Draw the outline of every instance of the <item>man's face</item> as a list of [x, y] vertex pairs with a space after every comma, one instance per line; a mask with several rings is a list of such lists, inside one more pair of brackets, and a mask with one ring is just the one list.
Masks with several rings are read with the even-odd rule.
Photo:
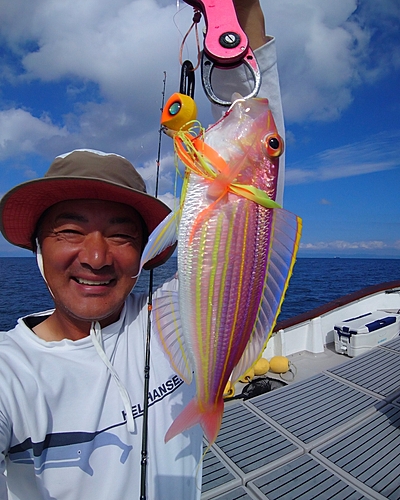
[[117, 320], [127, 296], [135, 284], [138, 271], [142, 246], [142, 227], [140, 217], [133, 208], [119, 203], [94, 200], [73, 200], [59, 203], [50, 208], [44, 217], [39, 230], [39, 240], [42, 252], [45, 277], [53, 295], [57, 312], [72, 322], [81, 321], [85, 322], [99, 320], [103, 327]]

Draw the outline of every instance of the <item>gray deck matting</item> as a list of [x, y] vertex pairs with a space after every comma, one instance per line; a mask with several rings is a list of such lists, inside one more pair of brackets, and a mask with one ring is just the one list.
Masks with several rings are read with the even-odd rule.
[[400, 336], [396, 338], [389, 341], [381, 346], [381, 347], [394, 350], [395, 351], [400, 353]]
[[366, 390], [386, 398], [392, 398], [399, 392], [400, 386], [400, 353], [386, 348], [378, 347], [359, 357], [354, 358], [348, 362], [337, 367], [328, 370], [328, 372], [340, 377]]
[[373, 412], [379, 400], [324, 374], [320, 374], [297, 384], [286, 387], [270, 394], [268, 398], [258, 397], [249, 400], [246, 404], [253, 405], [303, 442], [307, 444], [323, 438], [326, 440], [327, 436], [338, 428], [348, 427], [350, 420], [363, 417]]
[[348, 432], [312, 452], [326, 462], [328, 466], [337, 468], [341, 474], [347, 473], [365, 487], [371, 488], [375, 492], [379, 494], [379, 498], [386, 498], [392, 500], [400, 500], [400, 409], [388, 404], [387, 406]]
[[[217, 457], [212, 449], [207, 451], [203, 463], [202, 488], [202, 499], [207, 500], [210, 490], [213, 490], [212, 497], [215, 498], [215, 494], [228, 492], [234, 488], [241, 485], [241, 480], [238, 475], [232, 471]], [[206, 450], [206, 446], [204, 446], [204, 451]]]
[[[221, 494], [221, 485], [214, 490], [211, 483], [204, 498], [223, 500], [243, 499], [294, 500], [342, 500], [347, 499], [400, 500], [400, 349], [400, 339], [396, 339], [367, 353], [309, 379], [243, 402], [232, 402], [226, 405], [221, 431], [212, 449], [216, 457], [241, 478], [243, 489], [235, 487]], [[292, 467], [300, 464], [303, 469], [302, 477], [297, 479], [292, 474]], [[278, 492], [268, 486], [274, 476], [279, 484]], [[299, 497], [299, 486], [308, 493]], [[318, 488], [330, 488], [322, 493]]]
[[221, 495], [212, 497], [213, 499], [214, 500], [259, 500], [259, 497], [253, 495], [251, 491], [244, 487], [240, 487], [227, 493], [225, 493]]
[[398, 397], [391, 402], [392, 404], [397, 406], [400, 407], [400, 396]]
[[232, 402], [226, 405], [221, 429], [213, 448], [219, 455], [224, 457], [239, 473], [246, 481], [263, 472], [281, 464], [283, 459], [287, 461], [287, 457], [293, 458], [302, 454], [303, 450], [247, 408], [242, 403]]
[[270, 500], [308, 500], [312, 498], [336, 500], [358, 500], [371, 499], [345, 482], [338, 476], [331, 472], [309, 455], [304, 455], [274, 470], [249, 483], [248, 488], [261, 496], [258, 498], [266, 498]]

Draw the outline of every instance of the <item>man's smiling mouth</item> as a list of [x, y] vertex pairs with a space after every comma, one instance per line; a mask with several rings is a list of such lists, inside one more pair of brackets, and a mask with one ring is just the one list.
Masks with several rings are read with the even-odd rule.
[[78, 278], [75, 278], [75, 279], [78, 283], [82, 285], [97, 286], [103, 286], [108, 285], [110, 284], [112, 280], [100, 281], [95, 281]]

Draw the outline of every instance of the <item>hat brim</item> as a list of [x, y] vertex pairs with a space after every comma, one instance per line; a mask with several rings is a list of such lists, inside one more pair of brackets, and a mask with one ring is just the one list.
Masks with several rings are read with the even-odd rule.
[[[53, 205], [62, 201], [85, 199], [101, 200], [122, 203], [133, 207], [142, 217], [150, 234], [165, 218], [170, 213], [170, 209], [160, 200], [143, 192], [139, 191], [110, 182], [91, 178], [77, 177], [54, 177], [33, 180], [19, 185], [7, 193], [0, 202], [0, 222], [3, 235], [11, 244], [33, 251], [32, 239], [38, 220], [45, 211]], [[151, 269], [164, 263], [173, 253], [175, 246], [168, 248], [147, 263], [143, 268]]]

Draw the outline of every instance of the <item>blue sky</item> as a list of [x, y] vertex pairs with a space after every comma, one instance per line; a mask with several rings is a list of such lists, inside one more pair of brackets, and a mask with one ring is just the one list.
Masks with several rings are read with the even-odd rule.
[[[262, 0], [268, 32], [276, 37], [286, 130], [286, 166], [285, 207], [303, 217], [304, 229], [299, 256], [400, 257], [400, 5], [398, 0], [279, 0]], [[42, 176], [55, 156], [70, 150], [84, 147], [119, 153], [130, 159], [146, 179], [150, 193], [154, 188], [155, 166], [163, 76], [167, 73], [166, 97], [179, 89], [179, 70], [178, 52], [183, 35], [191, 25], [192, 9], [181, 1], [178, 7], [174, 0], [62, 0], [14, 0], [0, 4], [0, 195], [18, 183]], [[174, 168], [171, 142], [165, 137], [162, 150], [160, 197], [171, 205], [174, 191]], [[204, 125], [212, 122], [209, 104], [203, 95], [198, 74], [196, 96], [200, 118]], [[25, 251], [16, 249], [0, 238], [0, 256], [30, 255]], [[196, 56], [194, 39], [189, 38], [184, 56], [194, 60]]]

